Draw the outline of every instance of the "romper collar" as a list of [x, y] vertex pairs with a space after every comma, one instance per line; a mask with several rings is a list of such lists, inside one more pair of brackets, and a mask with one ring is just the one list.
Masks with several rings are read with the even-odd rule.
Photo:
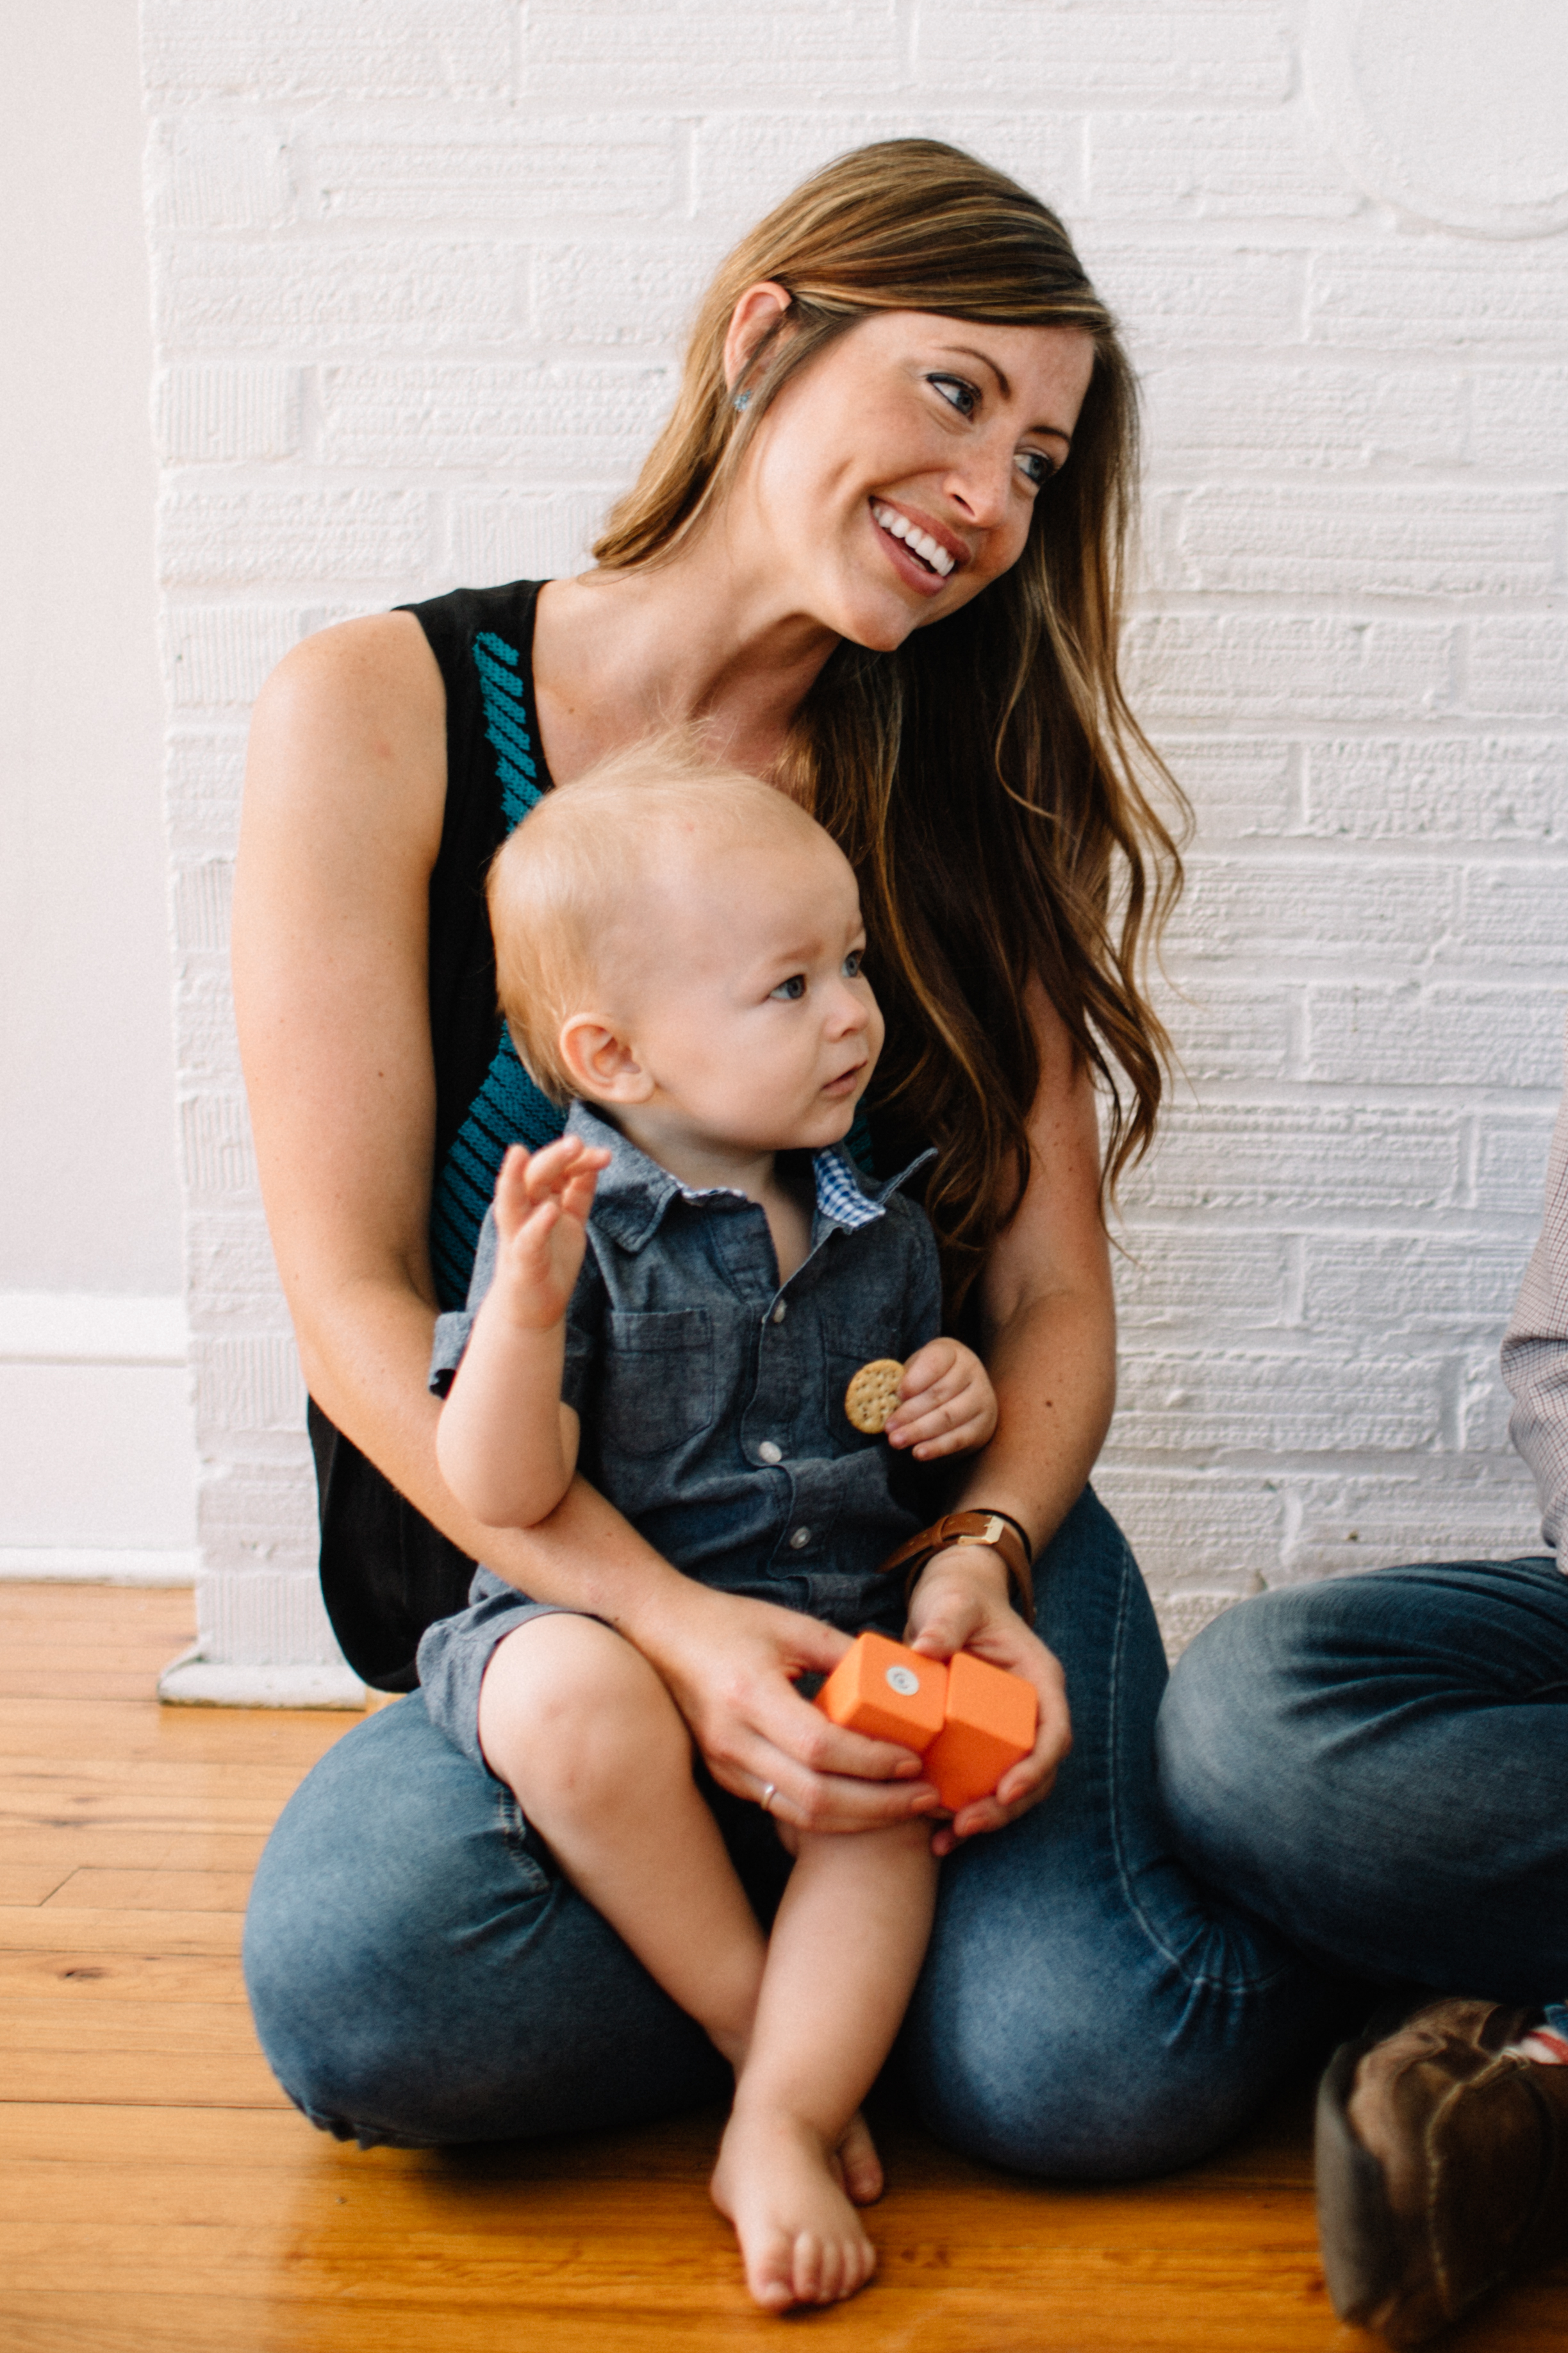
[[[674, 1199], [717, 1210], [750, 1206], [749, 1198], [733, 1187], [690, 1189], [647, 1156], [589, 1105], [580, 1101], [573, 1103], [565, 1131], [610, 1152], [610, 1163], [599, 1175], [592, 1219], [623, 1248], [637, 1252], [651, 1239]], [[851, 1231], [882, 1219], [887, 1201], [935, 1154], [929, 1148], [889, 1181], [873, 1187], [840, 1147], [827, 1147], [812, 1155], [816, 1220]]]

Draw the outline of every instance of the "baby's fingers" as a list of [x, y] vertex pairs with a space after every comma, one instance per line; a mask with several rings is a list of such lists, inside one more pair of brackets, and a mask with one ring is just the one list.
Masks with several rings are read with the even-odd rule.
[[994, 1430], [994, 1415], [986, 1413], [968, 1416], [932, 1438], [914, 1443], [911, 1450], [918, 1461], [938, 1460], [946, 1455], [976, 1451], [987, 1443]]
[[531, 1204], [528, 1182], [531, 1156], [521, 1145], [514, 1145], [507, 1149], [497, 1177], [493, 1204], [497, 1228], [502, 1241], [508, 1241], [515, 1235], [529, 1214]]
[[891, 1443], [909, 1445], [916, 1434], [931, 1435], [954, 1424], [953, 1403], [963, 1394], [965, 1384], [960, 1379], [949, 1377], [913, 1395], [905, 1388], [887, 1426], [887, 1434]]
[[519, 1264], [525, 1267], [542, 1266], [549, 1262], [549, 1238], [563, 1216], [561, 1205], [553, 1199], [546, 1199], [532, 1208], [517, 1230], [510, 1244], [510, 1254]]
[[572, 1171], [561, 1196], [563, 1205], [568, 1215], [585, 1222], [592, 1205], [598, 1176], [610, 1159], [610, 1152], [599, 1147], [586, 1147]]
[[958, 1396], [925, 1408], [912, 1417], [903, 1413], [888, 1426], [889, 1443], [900, 1450], [913, 1450], [918, 1459], [967, 1450], [986, 1442], [995, 1424], [990, 1395], [977, 1398], [971, 1388], [965, 1388]]
[[570, 1185], [586, 1148], [578, 1137], [564, 1135], [532, 1155], [527, 1161], [525, 1177], [529, 1197], [534, 1203], [549, 1198], [559, 1198]]
[[900, 1389], [900, 1410], [913, 1403], [928, 1404], [934, 1401], [940, 1387], [942, 1396], [951, 1395], [963, 1380], [956, 1344], [942, 1336], [923, 1345], [906, 1363]]

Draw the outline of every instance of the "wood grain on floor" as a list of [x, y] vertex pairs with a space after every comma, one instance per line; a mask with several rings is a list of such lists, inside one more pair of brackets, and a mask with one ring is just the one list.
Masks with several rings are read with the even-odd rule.
[[[757, 2316], [742, 2293], [731, 2241], [704, 2191], [718, 2121], [711, 2114], [615, 2137], [443, 2152], [346, 2150], [314, 2132], [283, 2099], [255, 2045], [239, 1978], [239, 1931], [247, 1878], [271, 1822], [305, 1770], [356, 1719], [324, 1714], [159, 1709], [154, 1676], [190, 1637], [189, 1594], [97, 1588], [4, 1586], [0, 1589], [0, 2337], [8, 2353], [708, 2353], [809, 2338], [839, 2353], [1367, 2353], [1377, 2341], [1337, 2325], [1324, 2295], [1312, 2225], [1306, 2090], [1280, 2101], [1242, 2144], [1184, 2176], [1122, 2190], [1074, 2190], [1025, 2184], [953, 2158], [895, 2118], [881, 2132], [892, 2186], [869, 2222], [882, 2258], [878, 2281], [852, 2305], [781, 2323]], [[1547, 2353], [1568, 2327], [1568, 2267], [1559, 2267], [1447, 2340], [1457, 2353]]]

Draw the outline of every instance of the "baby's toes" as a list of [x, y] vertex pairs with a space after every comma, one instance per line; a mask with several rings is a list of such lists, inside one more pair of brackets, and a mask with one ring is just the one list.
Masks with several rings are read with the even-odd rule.
[[870, 2280], [877, 2267], [877, 2250], [863, 2232], [845, 2242], [842, 2253], [841, 2284], [838, 2293], [844, 2299], [857, 2295]]
[[837, 2300], [837, 2288], [828, 2283], [837, 2275], [836, 2249], [813, 2231], [801, 2231], [795, 2239], [793, 2275], [795, 2296], [802, 2304], [819, 2304]]
[[863, 2233], [847, 2240], [834, 2249], [836, 2284], [832, 2292], [834, 2297], [842, 2299], [853, 2296], [866, 2284], [875, 2267], [875, 2251]]
[[880, 2197], [886, 2183], [883, 2169], [865, 2118], [858, 2112], [851, 2119], [836, 2151], [835, 2163], [845, 2191], [856, 2205], [870, 2204]]
[[755, 2302], [765, 2309], [783, 2313], [799, 2299], [800, 2292], [796, 2284], [798, 2243], [782, 2231], [769, 2232], [760, 2247], [745, 2249], [745, 2267], [748, 2288]]

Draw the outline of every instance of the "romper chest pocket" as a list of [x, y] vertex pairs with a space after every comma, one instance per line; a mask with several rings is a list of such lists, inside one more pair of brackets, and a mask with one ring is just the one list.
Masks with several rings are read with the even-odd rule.
[[707, 1431], [715, 1416], [715, 1376], [713, 1337], [708, 1311], [691, 1310], [611, 1312], [601, 1387], [601, 1443], [605, 1452], [644, 1459], [664, 1453]]

